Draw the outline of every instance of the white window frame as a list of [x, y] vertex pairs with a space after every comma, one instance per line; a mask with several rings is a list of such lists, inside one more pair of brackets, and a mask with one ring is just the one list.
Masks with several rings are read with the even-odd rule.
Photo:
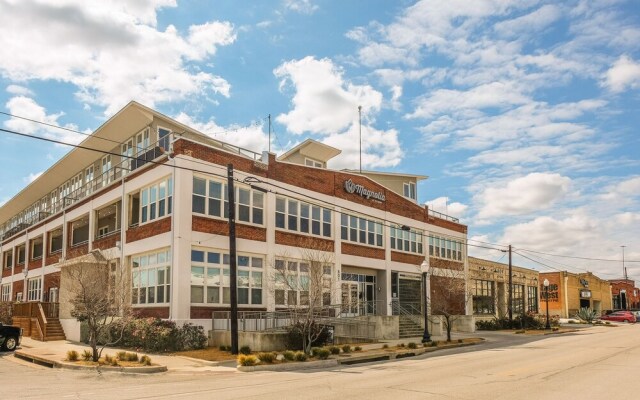
[[103, 156], [101, 159], [101, 175], [102, 185], [103, 187], [110, 183], [111, 181], [111, 176], [112, 162], [111, 155], [110, 154]]
[[[153, 306], [159, 304], [168, 304], [171, 299], [171, 252], [169, 248], [165, 248], [151, 252], [138, 254], [131, 256], [132, 298], [132, 305], [136, 307], [147, 306]], [[162, 302], [158, 301], [159, 293], [162, 293]], [[149, 293], [153, 293], [152, 297]]]
[[407, 182], [403, 183], [403, 191], [404, 197], [414, 200], [416, 200], [417, 196], [416, 187], [416, 183], [412, 182]]
[[391, 226], [390, 229], [391, 244], [390, 246], [392, 251], [402, 252], [421, 255], [424, 254], [424, 242], [423, 238], [424, 236], [422, 232], [411, 229], [412, 230], [404, 230], [398, 227]]
[[[191, 276], [190, 303], [196, 305], [230, 305], [230, 255], [221, 250], [200, 248], [193, 247], [191, 253]], [[240, 252], [237, 256], [237, 271], [238, 305], [243, 306], [263, 306], [265, 302], [265, 287], [266, 267], [264, 256]], [[215, 299], [210, 300], [209, 288], [213, 289], [218, 288], [216, 302]], [[194, 289], [202, 289], [201, 302], [194, 298]], [[259, 294], [261, 302], [254, 302], [254, 294]], [[242, 302], [242, 293], [246, 289], [246, 302]]]
[[121, 158], [121, 172], [123, 176], [130, 172], [132, 163], [132, 158], [134, 154], [134, 150], [133, 143], [134, 143], [133, 138], [128, 139], [128, 140], [121, 144], [121, 150], [120, 148]]
[[[308, 301], [304, 303], [304, 293], [308, 296], [311, 283], [309, 281], [309, 274], [310, 262], [294, 259], [276, 258], [274, 264], [275, 273], [274, 292], [274, 296], [275, 308], [282, 307], [298, 307], [303, 308], [309, 305]], [[329, 264], [322, 265], [323, 271], [322, 287], [323, 297], [322, 301], [323, 305], [328, 305], [325, 301], [325, 295], [329, 294], [328, 298], [330, 298], [332, 287], [332, 274], [333, 266]], [[283, 296], [283, 302], [279, 302], [276, 297], [278, 291], [284, 291]], [[288, 284], [282, 281], [283, 279], [294, 280]], [[283, 268], [286, 268], [287, 272], [277, 272]], [[295, 301], [291, 302], [292, 298]]]
[[[301, 201], [297, 199], [281, 196], [276, 196], [275, 223], [276, 230], [295, 232], [300, 234], [329, 239], [333, 238], [333, 226], [332, 216], [333, 210], [323, 207]], [[313, 233], [315, 224], [318, 224], [319, 233]], [[308, 230], [303, 227], [305, 221], [307, 225]]]
[[1, 288], [0, 297], [0, 301], [5, 302], [9, 302], [11, 299], [11, 286], [13, 286], [9, 283], [5, 284], [2, 284]]
[[27, 283], [27, 301], [31, 302], [40, 301], [42, 292], [42, 277], [28, 278]]
[[435, 235], [429, 236], [429, 256], [432, 257], [452, 260], [462, 262], [465, 254], [462, 239], [454, 239], [442, 237]]
[[311, 158], [305, 157], [305, 166], [307, 166], [317, 168], [324, 168], [324, 163]]
[[146, 128], [135, 135], [135, 154], [138, 156], [144, 153], [149, 148], [150, 144], [150, 128]]
[[[161, 126], [157, 126], [157, 131], [156, 129], [157, 137], [157, 146], [163, 148], [165, 152], [169, 152], [171, 144], [170, 139], [170, 138], [172, 131], [171, 129]], [[167, 132], [167, 134], [163, 137], [159, 136], [161, 135], [161, 130]], [[162, 145], [166, 145], [166, 148]]]
[[91, 194], [93, 190], [94, 170], [94, 166], [93, 164], [85, 168], [84, 182], [85, 188], [85, 190], [87, 194]]
[[[228, 189], [226, 184], [218, 180], [205, 178], [201, 176], [193, 175], [192, 202], [192, 212], [199, 215], [216, 218], [228, 219], [228, 204], [227, 193]], [[265, 214], [264, 212], [266, 197], [265, 193], [249, 187], [240, 185], [235, 185], [236, 212], [236, 221], [238, 222], [260, 226], [264, 226], [265, 222]], [[200, 184], [204, 181], [205, 189], [203, 193], [201, 190], [196, 191], [196, 181], [200, 182]], [[204, 210], [196, 210], [195, 203], [197, 198], [199, 202], [204, 202]], [[220, 197], [214, 197], [214, 187], [219, 187], [220, 191]], [[248, 202], [242, 200], [241, 193], [245, 193], [248, 198]], [[217, 210], [212, 210], [212, 204], [218, 204]], [[242, 211], [246, 208], [246, 212]]]
[[[341, 240], [361, 245], [370, 246], [378, 248], [384, 248], [384, 231], [382, 222], [377, 221], [351, 214], [341, 213]], [[361, 239], [364, 234], [364, 241]], [[364, 224], [364, 227], [360, 226]], [[355, 234], [355, 240], [353, 237]]]
[[38, 256], [34, 256], [35, 251], [35, 247], [37, 243], [37, 239], [31, 242], [30, 255], [31, 260], [38, 260], [43, 258], [45, 250], [44, 241], [42, 237], [40, 239], [41, 250], [40, 251], [41, 254]]
[[173, 186], [172, 177], [168, 176], [140, 190], [139, 224], [142, 225], [171, 215], [173, 206], [172, 201], [172, 194]]

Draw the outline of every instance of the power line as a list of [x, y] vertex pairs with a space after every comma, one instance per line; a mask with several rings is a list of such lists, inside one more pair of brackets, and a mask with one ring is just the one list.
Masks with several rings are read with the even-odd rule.
[[[617, 260], [597, 258], [584, 257], [553, 254], [521, 248], [518, 249], [527, 252], [541, 254], [555, 257], [568, 258], [579, 259], [591, 261], [615, 262], [621, 262], [621, 260]], [[625, 262], [640, 262], [640, 260], [626, 260], [625, 258]]]

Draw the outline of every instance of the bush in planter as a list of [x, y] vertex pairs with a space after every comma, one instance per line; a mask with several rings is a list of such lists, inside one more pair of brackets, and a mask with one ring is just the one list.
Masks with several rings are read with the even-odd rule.
[[271, 352], [264, 352], [258, 354], [257, 357], [262, 363], [266, 363], [270, 364], [274, 362], [276, 358], [276, 356]]
[[285, 360], [289, 361], [293, 361], [295, 358], [295, 354], [293, 351], [287, 350], [282, 353]]
[[343, 345], [342, 348], [343, 353], [350, 353], [351, 351], [351, 346], [349, 345]]
[[300, 351], [299, 351], [295, 353], [295, 361], [297, 361], [302, 362], [307, 360], [308, 356], [304, 352]]
[[415, 349], [417, 348], [417, 344], [414, 342], [410, 342], [407, 347], [410, 349]]
[[248, 355], [251, 354], [251, 348], [249, 346], [245, 345], [246, 346], [242, 346], [239, 348], [239, 352], [244, 355]]
[[67, 361], [74, 362], [78, 361], [79, 359], [79, 355], [77, 351], [73, 350], [69, 350], [68, 352], [67, 350], [67, 358], [66, 356]]
[[323, 348], [319, 348], [321, 349], [317, 349], [315, 356], [316, 357], [321, 360], [325, 360], [328, 359], [328, 358], [331, 353], [329, 349]]
[[93, 358], [92, 352], [88, 350], [84, 350], [82, 354], [82, 357], [83, 361], [92, 361], [92, 356]]
[[[303, 325], [299, 323], [287, 328], [287, 348], [294, 350], [303, 350]], [[329, 331], [323, 326], [318, 324], [315, 324], [311, 326], [312, 337], [318, 335], [316, 340], [311, 343], [311, 347], [320, 347], [326, 344], [330, 335]]]
[[238, 363], [242, 366], [252, 366], [256, 365], [258, 360], [255, 356], [251, 355], [242, 355], [238, 356]]
[[[157, 318], [136, 318], [126, 322], [122, 338], [118, 345], [124, 347], [144, 350], [150, 352], [180, 351], [185, 350], [200, 349], [205, 348], [208, 340], [201, 326], [195, 326], [189, 323], [180, 327], [173, 321], [164, 320]], [[110, 340], [119, 337], [120, 331], [118, 327], [113, 327], [109, 334]]]
[[337, 346], [330, 346], [329, 349], [330, 353], [334, 355], [338, 355], [340, 352], [340, 348]]
[[182, 343], [182, 348], [185, 350], [191, 350], [202, 349], [207, 346], [208, 340], [203, 327], [198, 325], [194, 325], [190, 323], [185, 323], [180, 329], [180, 335]]

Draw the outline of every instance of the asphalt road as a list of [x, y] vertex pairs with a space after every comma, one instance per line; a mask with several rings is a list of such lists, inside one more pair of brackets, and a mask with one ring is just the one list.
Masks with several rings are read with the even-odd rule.
[[615, 327], [596, 327], [569, 334], [531, 337], [519, 335], [487, 333], [488, 343], [464, 348], [442, 351], [411, 359], [303, 372], [215, 373], [166, 373], [159, 375], [131, 375], [47, 369], [22, 363], [6, 353], [0, 356], [0, 399], [233, 399], [237, 398], [260, 399], [456, 399], [496, 400], [501, 399], [610, 399], [622, 396], [629, 399], [638, 397], [634, 379], [640, 372], [640, 324]]

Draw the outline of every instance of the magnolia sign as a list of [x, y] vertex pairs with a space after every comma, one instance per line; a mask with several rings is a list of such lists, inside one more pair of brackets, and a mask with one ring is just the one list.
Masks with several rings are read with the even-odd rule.
[[383, 192], [375, 192], [366, 188], [362, 185], [356, 184], [350, 179], [344, 182], [344, 188], [346, 192], [351, 194], [355, 193], [359, 195], [368, 199], [372, 198], [380, 201], [384, 201], [386, 200], [385, 196]]

